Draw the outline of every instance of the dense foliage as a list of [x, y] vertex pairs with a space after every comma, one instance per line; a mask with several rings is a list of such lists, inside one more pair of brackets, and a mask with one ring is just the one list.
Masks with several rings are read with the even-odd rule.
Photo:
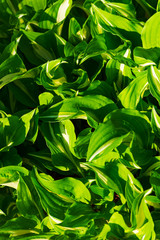
[[25, 240], [38, 239], [73, 240], [77, 239], [92, 240], [117, 240], [121, 239], [136, 240], [151, 240], [160, 239], [160, 88], [160, 1], [152, 0], [85, 0], [0, 0], [0, 187], [0, 240], [10, 239], [15, 240], [21, 239]]

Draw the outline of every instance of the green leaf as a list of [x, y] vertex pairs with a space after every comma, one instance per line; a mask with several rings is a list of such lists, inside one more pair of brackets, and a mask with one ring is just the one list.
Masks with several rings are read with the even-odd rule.
[[143, 191], [143, 189], [140, 183], [139, 183], [135, 178], [133, 183], [133, 180], [129, 177], [128, 177], [125, 188], [125, 195], [129, 209], [130, 208], [131, 210], [133, 202], [137, 196], [138, 197]]
[[81, 238], [86, 236], [87, 228], [88, 227], [68, 227], [59, 225], [55, 225], [55, 230], [60, 234], [65, 237], [64, 238], [65, 240], [66, 236], [68, 238], [72, 237], [73, 238], [79, 237]]
[[150, 182], [154, 189], [156, 195], [160, 200], [160, 188], [158, 182], [159, 182], [160, 174], [160, 169], [158, 168], [154, 170], [153, 170], [151, 174]]
[[48, 90], [54, 90], [52, 89], [56, 88], [61, 85], [65, 82], [66, 82], [66, 76], [64, 72], [62, 67], [61, 66], [62, 63], [64, 63], [61, 59], [57, 59], [46, 63], [43, 68], [41, 72], [41, 81], [44, 87]]
[[159, 11], [160, 9], [160, 1], [158, 0], [157, 7], [157, 11]]
[[[24, 56], [26, 57], [29, 62], [35, 66], [38, 66], [46, 62], [46, 61], [50, 61], [55, 58], [55, 55], [52, 49], [52, 45], [49, 45], [49, 50], [45, 45], [43, 39], [44, 36], [42, 34], [36, 33], [37, 34], [26, 33], [26, 31], [23, 31], [22, 33], [22, 37], [19, 44], [19, 47]], [[39, 41], [36, 39], [40, 39]], [[54, 36], [53, 37], [54, 39]]]
[[85, 163], [85, 165], [86, 165], [96, 173], [96, 177], [97, 181], [101, 188], [102, 187], [111, 190], [112, 190], [118, 194], [119, 195], [122, 202], [123, 203], [127, 202], [126, 201], [125, 196], [125, 187], [128, 177], [126, 176], [129, 176], [134, 183], [140, 187], [141, 187], [140, 183], [134, 179], [134, 178], [131, 172], [122, 164], [117, 161], [113, 161], [115, 162], [110, 162], [106, 164], [106, 166], [102, 168], [91, 163]]
[[39, 232], [39, 230], [35, 228], [37, 224], [37, 222], [35, 220], [22, 217], [17, 217], [19, 218], [15, 218], [8, 221], [2, 226], [1, 225], [0, 233], [7, 233], [14, 234], [15, 236], [28, 234], [29, 233], [33, 233], [38, 234]]
[[50, 170], [51, 172], [54, 168], [54, 167], [52, 163], [51, 153], [50, 153], [49, 149], [44, 149], [39, 151], [33, 152], [28, 152], [26, 158], [27, 159], [28, 159], [30, 163], [31, 161], [33, 165], [37, 166], [37, 168], [41, 170], [46, 171], [46, 169]]
[[154, 66], [150, 66], [148, 69], [148, 79], [150, 91], [152, 95], [156, 98], [159, 103], [160, 101], [160, 74], [158, 69]]
[[22, 158], [20, 156], [17, 152], [16, 148], [11, 148], [9, 151], [0, 153], [1, 163], [0, 161], [0, 166], [3, 167], [12, 165], [21, 166], [22, 162]]
[[26, 139], [32, 142], [35, 142], [36, 139], [38, 134], [38, 125], [39, 113], [38, 109], [35, 109], [30, 112], [26, 114], [21, 117], [22, 121], [26, 124], [25, 125], [27, 134]]
[[151, 17], [149, 19], [146, 23], [143, 29], [142, 34], [142, 39], [143, 47], [146, 49], [153, 48], [158, 47], [156, 48], [160, 47], [159, 40], [158, 42], [159, 36], [159, 29], [160, 17], [160, 13], [158, 12], [156, 13]]
[[23, 216], [32, 215], [37, 215], [38, 213], [38, 211], [36, 207], [36, 204], [33, 199], [32, 194], [23, 177], [21, 176], [20, 176], [18, 185], [17, 190], [17, 199], [16, 204], [19, 211]]
[[143, 95], [145, 91], [148, 87], [147, 74], [148, 73], [144, 72], [143, 73], [132, 81], [126, 88], [122, 90], [118, 96], [122, 104], [125, 108], [136, 109], [138, 104], [143, 97]]
[[83, 183], [80, 180], [69, 177], [64, 178], [60, 180], [55, 180], [44, 174], [38, 174], [36, 171], [36, 176], [38, 181], [43, 187], [49, 191], [54, 193], [65, 200], [72, 203], [75, 201], [78, 202], [80, 202], [88, 204], [91, 199], [91, 197], [90, 193]]
[[[99, 125], [95, 132], [92, 135], [88, 149], [87, 155], [87, 159], [88, 161], [92, 161], [97, 158], [101, 156], [102, 154], [104, 155], [115, 148], [122, 143], [123, 140], [127, 137], [131, 130], [132, 131], [136, 134], [136, 136], [137, 140], [141, 146], [143, 146], [146, 148], [150, 145], [151, 141], [151, 129], [150, 124], [146, 116], [135, 110], [123, 109], [118, 109], [108, 114], [104, 120], [105, 122]], [[144, 136], [148, 136], [145, 139]]]
[[99, 213], [94, 212], [90, 205], [82, 203], [74, 203], [68, 210], [66, 214], [66, 216], [62, 224], [63, 226], [72, 227], [72, 228], [81, 226], [82, 227], [86, 227], [88, 224], [88, 227], [93, 220], [94, 219], [100, 217], [99, 214]]
[[52, 53], [51, 53], [43, 47], [37, 43], [33, 41], [32, 40], [30, 44], [32, 45], [33, 51], [36, 57], [43, 61], [50, 61], [54, 58], [54, 54]]
[[46, 189], [41, 186], [34, 177], [32, 177], [32, 181], [35, 188], [40, 198], [40, 202], [44, 210], [47, 214], [47, 215], [51, 215], [55, 220], [58, 224], [59, 223], [64, 219], [65, 213], [67, 209], [71, 203], [71, 202], [66, 201], [62, 198], [58, 196], [58, 195], [46, 190]]
[[14, 79], [19, 78], [17, 77], [27, 71], [21, 59], [18, 55], [19, 54], [14, 54], [16, 55], [11, 56], [4, 61], [0, 66], [0, 89], [10, 82], [14, 81]]
[[2, 53], [0, 57], [0, 63], [4, 62], [6, 60], [11, 56], [12, 56], [16, 55], [19, 42], [21, 37], [17, 38], [8, 45], [6, 46]]
[[98, 55], [100, 55], [105, 52], [107, 51], [107, 49], [104, 37], [101, 35], [99, 35], [97, 36], [91, 40], [91, 41], [88, 45], [85, 50], [84, 55], [81, 61], [81, 64], [88, 59], [92, 57], [94, 57]]
[[24, 142], [25, 139], [28, 131], [27, 130], [23, 121], [16, 116], [8, 116], [10, 117], [0, 118], [0, 151], [8, 151], [11, 147], [19, 145]]
[[54, 98], [53, 94], [49, 92], [42, 92], [44, 93], [40, 94], [38, 98], [39, 98], [39, 104], [42, 105], [48, 105], [53, 102], [53, 98]]
[[147, 239], [155, 239], [154, 225], [153, 220], [150, 213], [146, 203], [145, 202], [145, 196], [151, 193], [151, 189], [149, 189], [149, 190], [142, 193], [135, 199], [132, 205], [132, 209], [131, 216], [132, 227], [134, 228], [133, 232], [136, 234], [139, 239], [140, 239], [143, 237]]
[[126, 224], [122, 215], [117, 212], [114, 212], [109, 221], [109, 225], [111, 229], [111, 230], [108, 234], [107, 236], [110, 238], [112, 237], [115, 238], [113, 237], [120, 238], [124, 238], [125, 236], [125, 232], [130, 232], [131, 230]]
[[52, 6], [46, 9], [42, 14], [39, 21], [39, 25], [41, 28], [48, 29], [52, 29], [55, 23], [59, 23], [63, 21], [69, 13], [70, 10], [72, 6], [72, 0], [61, 0], [56, 2], [55, 2]]
[[[13, 240], [23, 240], [21, 239], [25, 240], [29, 240], [31, 239], [35, 240], [33, 239], [38, 240], [50, 240], [52, 236], [53, 238], [55, 235], [55, 233], [48, 233], [46, 234], [48, 235], [44, 234], [31, 233], [26, 235], [21, 236], [17, 237], [19, 236], [13, 237], [15, 238], [12, 237]], [[6, 239], [1, 239], [4, 240]], [[6, 238], [6, 235], [5, 236]]]
[[130, 58], [130, 54], [131, 52], [129, 48], [127, 49], [122, 51], [113, 57], [113, 59], [110, 59], [107, 64], [106, 66], [105, 73], [106, 71], [107, 80], [108, 80], [110, 84], [116, 84], [117, 89], [115, 89], [119, 92], [122, 89], [130, 82], [133, 77], [133, 75], [131, 71], [132, 63], [133, 62]]
[[54, 121], [58, 120], [61, 121], [67, 119], [73, 119], [75, 118], [86, 119], [86, 117], [85, 112], [94, 119], [99, 122], [103, 120], [104, 116], [111, 111], [117, 108], [113, 101], [107, 98], [100, 95], [89, 95], [85, 96], [82, 96], [84, 97], [79, 96], [72, 98], [67, 98], [60, 102], [52, 106], [47, 110], [44, 112], [40, 114], [40, 119], [42, 119], [45, 121]]
[[[23, 42], [28, 45], [29, 42], [30, 46], [33, 42], [35, 46], [36, 42], [40, 48], [40, 46], [43, 47], [39, 50], [42, 50], [40, 55], [40, 51], [39, 53], [39, 57], [44, 57], [43, 55], [43, 51], [44, 49], [45, 58], [47, 59], [52, 57], [52, 59], [51, 60], [56, 58], [57, 57], [63, 56], [63, 49], [66, 42], [63, 38], [59, 36], [55, 33], [54, 29], [48, 31], [43, 33], [39, 32], [29, 31], [22, 30], [23, 37], [22, 38], [22, 44]], [[23, 47], [21, 43], [22, 50], [24, 46]], [[29, 48], [25, 50], [28, 50], [28, 52], [30, 48]], [[27, 51], [24, 53], [27, 54]], [[32, 49], [35, 50], [37, 49]], [[34, 21], [33, 22], [34, 24]], [[31, 62], [31, 59], [30, 60]]]
[[26, 5], [34, 8], [36, 12], [37, 11], [38, 11], [42, 9], [44, 10], [46, 8], [47, 4], [47, 0], [39, 0], [41, 1], [37, 0], [36, 1], [34, 0], [28, 0], [30, 1], [26, 0], [24, 0], [21, 2], [22, 6], [25, 6]]
[[151, 162], [152, 164], [149, 166], [143, 174], [145, 176], [150, 176], [152, 172], [152, 170], [157, 169], [155, 168], [159, 168], [160, 164], [160, 157], [158, 156], [157, 156], [153, 158], [152, 157]]
[[[36, 71], [35, 73], [33, 72], [29, 74], [29, 71], [25, 73], [25, 74], [18, 77], [15, 78], [17, 79], [12, 79], [15, 81], [8, 84], [8, 86], [9, 90], [18, 102], [23, 103], [25, 106], [33, 108], [37, 106], [38, 102], [36, 98], [36, 95], [38, 95], [38, 89], [37, 85], [33, 82], [33, 79], [36, 75]], [[26, 77], [28, 76], [29, 78]]]
[[68, 36], [68, 41], [72, 44], [74, 45], [79, 43], [79, 42], [83, 40], [83, 36], [81, 32], [81, 27], [77, 20], [75, 18], [71, 18], [69, 23]]
[[132, 1], [128, 1], [128, 4], [126, 3], [112, 2], [101, 0], [103, 3], [108, 9], [108, 10], [112, 9], [120, 15], [129, 19], [131, 18], [135, 18], [136, 17], [135, 12], [136, 14], [134, 6], [131, 2]]
[[[127, 34], [124, 32], [134, 32], [141, 35], [142, 29], [141, 25], [137, 22], [132, 21], [120, 16], [106, 12], [107, 11], [102, 10], [94, 5], [93, 3], [92, 5], [92, 15], [94, 16], [95, 13], [95, 18], [97, 22], [98, 23], [99, 23], [101, 27], [105, 30], [117, 35], [118, 36], [123, 39], [127, 38]], [[122, 31], [123, 30], [125, 31]]]
[[8, 166], [6, 167], [2, 167], [0, 170], [0, 184], [6, 186], [4, 185], [17, 189], [18, 181], [19, 177], [19, 173], [21, 173], [23, 175], [28, 175], [28, 170], [22, 167], [16, 166]]
[[71, 121], [67, 120], [62, 123], [43, 123], [42, 128], [41, 126], [42, 133], [51, 152], [53, 166], [57, 168], [62, 171], [68, 171], [76, 167], [78, 171], [82, 172], [79, 166], [79, 163], [73, 154], [74, 154], [73, 146], [76, 139], [75, 133], [74, 131], [74, 127]]
[[61, 95], [63, 94], [64, 96], [73, 95], [76, 91], [78, 92], [86, 88], [90, 84], [90, 80], [89, 80], [87, 72], [81, 69], [77, 69], [72, 72], [73, 78], [74, 79], [75, 77], [75, 81], [73, 82], [67, 82], [61, 83], [63, 84], [59, 86], [57, 90], [60, 94]]
[[160, 192], [159, 188], [160, 168], [160, 114], [159, 105], [160, 101], [159, 72], [160, 67], [159, 18], [160, 1], [150, 0], [75, 0], [0, 0], [0, 240], [42, 240], [46, 239], [63, 240], [118, 240], [122, 239], [131, 240], [155, 240], [160, 238]]
[[160, 118], [156, 111], [154, 107], [152, 109], [151, 120], [151, 124], [155, 134], [159, 137], [160, 137]]
[[89, 87], [84, 91], [79, 93], [79, 95], [85, 96], [86, 95], [97, 95], [99, 93], [101, 95], [106, 97], [110, 99], [114, 99], [115, 96], [113, 88], [106, 82], [105, 82], [98, 80], [93, 81], [95, 82], [90, 83]]
[[150, 196], [146, 196], [146, 201], [149, 206], [153, 206], [155, 209], [159, 209], [160, 207], [160, 198], [159, 200], [157, 196], [148, 195]]
[[145, 67], [149, 65], [154, 65], [159, 63], [160, 51], [160, 49], [156, 47], [157, 48], [145, 49], [141, 47], [136, 47], [134, 50], [134, 59], [136, 63], [143, 67]]
[[47, 175], [42, 175], [40, 176], [36, 171], [32, 176], [32, 181], [37, 191], [40, 198], [41, 203], [45, 211], [53, 217], [57, 223], [59, 223], [63, 220], [65, 216], [65, 212], [66, 212], [68, 208], [75, 200], [82, 201], [82, 202], [90, 199], [90, 194], [83, 184], [82, 184], [77, 180], [67, 178], [63, 180], [54, 181], [50, 176], [49, 179]]
[[75, 142], [74, 151], [77, 157], [80, 158], [86, 158], [88, 147], [91, 136], [92, 135], [91, 130], [90, 128], [87, 128], [85, 129], [81, 132], [80, 133], [78, 136], [77, 140]]

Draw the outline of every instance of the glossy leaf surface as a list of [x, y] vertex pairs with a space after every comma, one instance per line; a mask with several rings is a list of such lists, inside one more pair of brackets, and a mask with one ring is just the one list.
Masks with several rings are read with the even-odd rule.
[[49, 0], [0, 0], [0, 240], [45, 240], [147, 240], [156, 240], [160, 239], [160, 138], [160, 1], [150, 0]]

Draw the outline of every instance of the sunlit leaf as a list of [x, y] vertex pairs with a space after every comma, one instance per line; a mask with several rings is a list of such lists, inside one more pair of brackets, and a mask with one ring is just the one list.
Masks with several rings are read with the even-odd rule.
[[143, 29], [142, 34], [142, 39], [143, 47], [147, 49], [151, 48], [158, 47], [160, 46], [159, 43], [158, 38], [159, 40], [159, 30], [160, 14], [158, 11], [157, 13], [156, 13], [150, 18], [149, 19], [146, 23]]
[[52, 106], [47, 110], [40, 115], [40, 118], [44, 120], [45, 121], [52, 121], [70, 119], [78, 118], [82, 119], [86, 119], [86, 117], [85, 113], [86, 113], [91, 116], [91, 117], [97, 121], [101, 121], [104, 117], [106, 114], [115, 109], [116, 109], [116, 105], [113, 102], [113, 101], [107, 98], [100, 95], [99, 96], [93, 95], [89, 95], [82, 97], [78, 96], [74, 98], [67, 98], [61, 102], [58, 103]]
[[[149, 123], [148, 120], [145, 115], [143, 115], [137, 111], [133, 110], [125, 109], [121, 110], [119, 109], [114, 111], [107, 115], [107, 116], [104, 123], [100, 124], [92, 136], [90, 142], [88, 149], [87, 156], [88, 161], [91, 161], [95, 159], [93, 158], [97, 158], [102, 154], [106, 154], [114, 148], [121, 144], [123, 140], [127, 137], [130, 131], [134, 131], [136, 135], [140, 145], [147, 147], [150, 144], [151, 140], [151, 128]], [[147, 136], [148, 134], [147, 141], [145, 141], [144, 137], [147, 133]]]
[[139, 102], [143, 96], [144, 92], [148, 87], [147, 75], [145, 71], [144, 73], [143, 73], [132, 81], [123, 91], [122, 90], [118, 96], [122, 104], [125, 108], [136, 109], [137, 106]]
[[158, 69], [154, 66], [150, 66], [148, 70], [148, 79], [150, 91], [152, 95], [156, 98], [159, 103], [160, 101], [160, 74]]
[[102, 1], [109, 10], [110, 8], [117, 12], [118, 14], [124, 16], [122, 17], [131, 18], [135, 18], [135, 9], [133, 4], [129, 1], [128, 0], [128, 4], [124, 3], [113, 2], [105, 1], [102, 0]]
[[122, 240], [160, 240], [160, 141], [160, 72], [160, 43], [159, 39], [160, 7], [160, 1], [148, 0], [82, 0], [0, 0], [0, 240], [45, 240]]
[[[128, 37], [127, 36], [126, 32], [136, 32], [137, 34], [141, 34], [142, 30], [142, 29], [141, 25], [137, 22], [133, 22], [131, 19], [129, 22], [129, 20], [123, 17], [113, 14], [107, 12], [103, 10], [102, 10], [94, 5], [92, 5], [93, 13], [94, 14], [97, 21], [97, 25], [98, 23], [104, 30], [109, 31], [114, 34], [115, 34], [124, 39]], [[122, 31], [123, 30], [125, 31]]]
[[152, 112], [152, 116], [151, 121], [152, 127], [155, 133], [159, 138], [160, 136], [160, 118], [156, 111], [154, 107], [153, 106]]
[[59, 23], [63, 21], [65, 19], [69, 12], [71, 8], [72, 4], [72, 0], [61, 0], [56, 2], [52, 5], [52, 6], [46, 9], [42, 14], [40, 18], [40, 24], [39, 24], [41, 28], [48, 29], [52, 29], [55, 23]]

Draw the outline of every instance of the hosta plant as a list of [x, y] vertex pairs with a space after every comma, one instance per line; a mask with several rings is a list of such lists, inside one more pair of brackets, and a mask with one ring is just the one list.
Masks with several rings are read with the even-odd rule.
[[160, 240], [160, 63], [160, 1], [150, 0], [43, 0], [0, 0], [0, 7], [0, 240], [29, 240], [33, 239], [38, 240], [50, 239], [61, 240], [71, 239], [92, 240]]

